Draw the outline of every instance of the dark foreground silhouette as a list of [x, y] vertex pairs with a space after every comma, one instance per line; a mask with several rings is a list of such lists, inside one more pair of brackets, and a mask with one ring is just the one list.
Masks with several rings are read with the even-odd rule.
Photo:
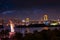
[[33, 33], [28, 32], [30, 33], [28, 33], [25, 31], [24, 37], [22, 33], [18, 33], [16, 32], [13, 37], [13, 34], [9, 39], [9, 31], [7, 30], [2, 30], [0, 33], [0, 40], [60, 40], [60, 29], [49, 30], [51, 29], [45, 30], [46, 29], [43, 30], [38, 32], [37, 30], [33, 31]]

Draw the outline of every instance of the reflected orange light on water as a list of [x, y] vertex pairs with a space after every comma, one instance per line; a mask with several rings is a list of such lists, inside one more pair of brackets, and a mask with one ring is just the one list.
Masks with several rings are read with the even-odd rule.
[[10, 24], [11, 32], [14, 32], [14, 25], [12, 21], [10, 20], [9, 19]]

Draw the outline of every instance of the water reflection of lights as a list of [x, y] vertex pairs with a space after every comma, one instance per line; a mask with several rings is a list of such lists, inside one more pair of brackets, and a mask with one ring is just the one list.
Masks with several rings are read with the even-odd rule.
[[11, 32], [14, 32], [14, 25], [12, 21], [10, 19], [10, 24]]

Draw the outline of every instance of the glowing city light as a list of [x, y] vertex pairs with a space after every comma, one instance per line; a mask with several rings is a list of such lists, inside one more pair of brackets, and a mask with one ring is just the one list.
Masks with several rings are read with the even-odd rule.
[[25, 22], [25, 20], [22, 20], [22, 22]]
[[12, 21], [11, 20], [9, 21], [10, 23], [11, 32], [14, 32], [14, 25]]
[[58, 25], [58, 23], [52, 23], [49, 25]]
[[43, 27], [44, 30], [48, 30], [50, 28], [47, 27]]
[[28, 18], [26, 18], [26, 22], [29, 22], [31, 20]]
[[44, 21], [47, 21], [48, 19], [48, 15], [44, 15]]

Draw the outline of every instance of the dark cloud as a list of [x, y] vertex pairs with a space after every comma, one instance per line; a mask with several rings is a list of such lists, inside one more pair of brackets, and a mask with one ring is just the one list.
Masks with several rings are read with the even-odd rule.
[[[31, 17], [33, 19], [35, 16], [36, 18], [40, 17], [45, 14], [45, 13], [51, 15], [49, 16], [53, 15], [57, 16], [55, 15], [60, 15], [60, 1], [56, 0], [0, 0], [0, 12], [0, 16], [3, 16], [1, 14], [9, 14], [7, 16], [11, 16], [9, 17], [13, 16], [17, 16], [22, 18], [27, 17]], [[17, 10], [15, 11], [13, 13], [13, 10]], [[10, 14], [11, 14], [12, 15], [10, 15]]]
[[43, 7], [44, 8], [45, 7], [49, 7], [54, 6], [52, 7], [57, 6], [59, 6], [60, 4], [60, 2], [57, 0], [0, 0], [0, 10], [10, 10], [17, 9], [26, 8], [30, 8], [34, 7], [38, 8]]

